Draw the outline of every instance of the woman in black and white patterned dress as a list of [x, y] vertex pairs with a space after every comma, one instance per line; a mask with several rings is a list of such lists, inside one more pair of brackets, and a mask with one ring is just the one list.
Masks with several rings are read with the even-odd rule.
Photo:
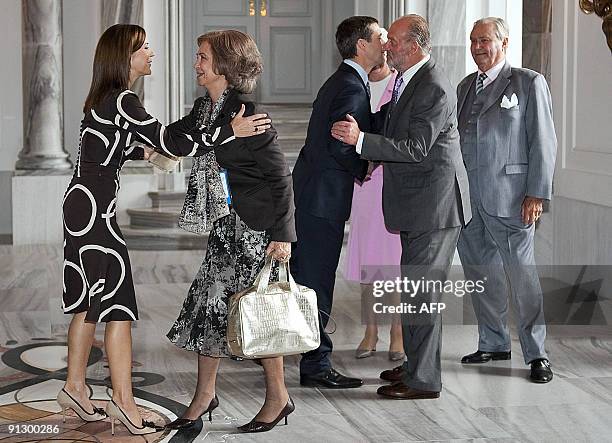
[[120, 170], [126, 160], [145, 159], [152, 152], [151, 148], [133, 147], [135, 141], [174, 156], [199, 156], [221, 144], [239, 137], [261, 133], [268, 127], [269, 120], [258, 120], [262, 115], [244, 119], [240, 113], [233, 121], [212, 129], [212, 134], [204, 134], [197, 128], [193, 113], [166, 127], [147, 113], [136, 94], [128, 89], [138, 77], [151, 74], [151, 62], [154, 55], [145, 41], [145, 31], [137, 25], [115, 25], [105, 31], [97, 44], [91, 87], [84, 106], [80, 145], [74, 175], [63, 199], [64, 238], [63, 297], [63, 312], [73, 315], [68, 334], [68, 372], [66, 384], [58, 396], [58, 401], [64, 410], [71, 408], [85, 421], [96, 421], [105, 418], [104, 411], [93, 408], [85, 381], [87, 363], [97, 322], [106, 322], [105, 343], [111, 375], [113, 395], [109, 414], [120, 411], [124, 418], [118, 417], [132, 433], [143, 434], [157, 431], [153, 424], [142, 421], [132, 395], [131, 382], [131, 321], [138, 320], [138, 314], [128, 252], [115, 216]]

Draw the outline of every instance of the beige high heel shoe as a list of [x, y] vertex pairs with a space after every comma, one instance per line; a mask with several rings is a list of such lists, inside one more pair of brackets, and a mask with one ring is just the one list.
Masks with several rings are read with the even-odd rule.
[[106, 414], [103, 409], [94, 407], [93, 413], [90, 413], [83, 408], [63, 387], [57, 397], [57, 402], [62, 409], [63, 422], [65, 423], [66, 419], [66, 410], [71, 409], [83, 420], [87, 422], [93, 422], [102, 420], [106, 418]]
[[108, 403], [105, 410], [111, 421], [111, 432], [114, 437], [115, 433], [115, 420], [117, 420], [125, 426], [132, 435], [141, 435], [155, 433], [161, 431], [163, 427], [158, 427], [155, 423], [142, 420], [142, 426], [138, 427], [131, 422], [129, 418], [112, 399]]

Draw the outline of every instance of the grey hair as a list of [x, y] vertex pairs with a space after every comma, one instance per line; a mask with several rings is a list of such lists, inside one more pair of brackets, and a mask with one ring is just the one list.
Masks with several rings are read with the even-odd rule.
[[488, 17], [477, 20], [474, 24], [474, 28], [478, 25], [494, 24], [496, 31], [496, 35], [499, 40], [503, 40], [509, 37], [509, 29], [508, 25], [504, 19], [497, 17]]
[[409, 14], [400, 18], [403, 19], [409, 19], [411, 22], [407, 34], [407, 38], [416, 42], [424, 54], [430, 54], [432, 49], [430, 32], [428, 22], [421, 16], [417, 14]]

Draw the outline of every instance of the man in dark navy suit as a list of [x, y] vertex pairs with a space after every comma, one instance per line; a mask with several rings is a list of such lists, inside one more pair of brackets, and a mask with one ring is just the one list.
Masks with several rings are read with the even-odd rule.
[[332, 124], [350, 114], [357, 120], [361, 128], [371, 128], [371, 122], [368, 77], [370, 70], [384, 61], [380, 29], [376, 18], [355, 15], [343, 21], [337, 28], [336, 43], [343, 61], [336, 72], [322, 86], [314, 103], [305, 144], [300, 153], [293, 172], [294, 192], [295, 196], [297, 241], [294, 245], [291, 263], [292, 272], [296, 281], [315, 290], [317, 295], [320, 318], [321, 343], [318, 349], [303, 354], [300, 366], [300, 383], [305, 386], [336, 388], [354, 388], [362, 385], [362, 379], [345, 377], [332, 368], [330, 358], [333, 343], [324, 330], [331, 313], [336, 270], [343, 242], [344, 225], [350, 214], [354, 180], [363, 181], [368, 173], [368, 162], [360, 159], [354, 148], [332, 138], [330, 132]]

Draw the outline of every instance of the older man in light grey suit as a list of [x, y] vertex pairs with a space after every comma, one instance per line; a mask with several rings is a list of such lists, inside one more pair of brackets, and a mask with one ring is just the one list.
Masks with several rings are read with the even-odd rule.
[[460, 235], [458, 251], [468, 279], [476, 280], [487, 276], [486, 291], [481, 294], [474, 294], [472, 298], [479, 326], [478, 351], [463, 357], [462, 363], [483, 363], [489, 361], [510, 359], [510, 337], [507, 321], [509, 291], [518, 315], [519, 338], [525, 362], [531, 365], [530, 380], [547, 384], [553, 376], [544, 346], [546, 332], [543, 309], [543, 298], [534, 259], [534, 224], [541, 214], [543, 201], [551, 198], [556, 149], [556, 139], [553, 124], [550, 92], [543, 76], [531, 70], [511, 67], [505, 58], [508, 41], [508, 27], [502, 19], [490, 17], [476, 22], [471, 33], [471, 51], [479, 71], [468, 76], [458, 85], [459, 128], [463, 158], [468, 172], [473, 219]]

